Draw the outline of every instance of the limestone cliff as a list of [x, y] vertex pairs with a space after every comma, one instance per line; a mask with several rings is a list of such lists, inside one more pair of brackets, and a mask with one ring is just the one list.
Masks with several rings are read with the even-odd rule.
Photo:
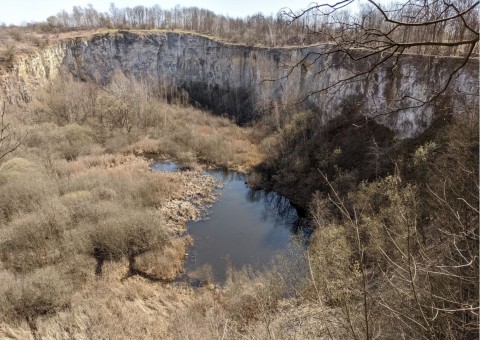
[[14, 62], [10, 65], [0, 68], [0, 78], [1, 84], [0, 101], [6, 100], [11, 103], [30, 102], [36, 90], [44, 86], [57, 77], [61, 69], [61, 66], [65, 58], [67, 47], [66, 43], [58, 43], [41, 51], [33, 51], [28, 54], [17, 55]]
[[[279, 104], [293, 104], [303, 99], [303, 104], [318, 111], [325, 122], [352, 105], [365, 116], [377, 116], [377, 121], [392, 129], [401, 137], [412, 137], [423, 131], [431, 123], [435, 107], [431, 103], [414, 109], [421, 103], [413, 99], [406, 99], [407, 108], [398, 106], [397, 98], [409, 95], [425, 99], [442, 86], [448, 77], [447, 70], [457, 61], [453, 58], [406, 55], [402, 57], [397, 65], [384, 63], [370, 79], [349, 84], [331, 93], [321, 93], [307, 96], [320, 88], [330, 86], [342, 78], [361, 71], [368, 65], [342, 63], [338, 62], [339, 55], [332, 54], [328, 57], [317, 58], [324, 46], [300, 48], [262, 48], [222, 43], [199, 35], [170, 32], [158, 33], [137, 33], [121, 32], [65, 41], [47, 50], [28, 57], [22, 57], [3, 78], [2, 86], [9, 101], [28, 101], [35, 89], [40, 87], [57, 75], [61, 66], [82, 80], [108, 83], [115, 72], [121, 71], [127, 76], [139, 79], [160, 79], [168, 84], [186, 89], [193, 100], [210, 107], [218, 113], [227, 112], [246, 121], [260, 112]], [[470, 62], [453, 78], [450, 89], [435, 103], [441, 107], [454, 107], [457, 114], [478, 105], [478, 59]], [[387, 115], [377, 114], [401, 108], [399, 112]], [[291, 71], [292, 67], [300, 60], [304, 61]]]

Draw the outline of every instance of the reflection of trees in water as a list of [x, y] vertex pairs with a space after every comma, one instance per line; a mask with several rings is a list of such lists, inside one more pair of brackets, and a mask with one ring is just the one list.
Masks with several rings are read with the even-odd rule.
[[206, 170], [206, 173], [214, 177], [218, 180], [223, 182], [234, 181], [240, 181], [245, 182], [246, 180], [246, 175], [241, 173], [220, 169], [216, 169], [214, 170]]
[[[293, 206], [287, 198], [275, 192], [270, 192], [263, 190], [256, 190], [248, 189], [246, 197], [249, 202], [262, 203], [264, 207], [262, 219], [264, 220], [271, 219], [274, 221], [275, 225], [288, 228], [291, 233], [297, 234], [301, 231], [307, 240], [311, 233], [311, 224], [309, 219], [299, 216], [297, 209]], [[224, 182], [240, 181], [244, 183], [246, 182], [246, 175], [241, 173], [224, 170], [220, 169], [208, 170], [206, 172], [210, 175], [214, 176], [217, 180]]]
[[263, 203], [264, 207], [264, 218], [272, 218], [277, 226], [280, 225], [289, 228], [292, 233], [297, 233], [301, 231], [303, 232], [305, 236], [309, 236], [311, 232], [310, 231], [311, 225], [308, 220], [308, 219], [300, 217], [295, 207], [291, 205], [290, 201], [285, 197], [274, 192], [270, 192], [262, 190], [255, 190], [249, 189], [247, 193], [247, 200], [251, 202], [256, 202]]

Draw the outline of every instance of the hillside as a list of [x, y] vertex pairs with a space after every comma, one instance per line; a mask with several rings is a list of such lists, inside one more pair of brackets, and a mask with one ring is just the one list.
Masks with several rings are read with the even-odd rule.
[[[59, 29], [54, 35], [3, 34], [1, 40], [0, 101], [5, 103], [0, 112], [0, 338], [66, 338], [257, 339], [473, 339], [478, 337], [478, 224], [478, 146], [479, 66], [477, 56], [402, 53], [390, 60], [364, 58], [372, 49], [354, 49], [357, 60], [345, 60], [343, 51], [331, 52], [332, 42], [305, 46], [252, 46], [236, 41], [169, 28], [160, 30], [118, 29], [60, 32], [60, 23], [49, 20], [50, 29]], [[180, 280], [192, 241], [186, 224], [203, 217], [218, 198], [219, 180], [201, 170], [206, 167], [246, 173], [250, 187], [283, 193], [309, 220], [310, 229], [292, 228], [290, 245], [262, 271], [227, 264], [226, 282], [214, 282], [210, 266], [200, 266], [191, 280]], [[181, 172], [151, 171], [152, 160], [177, 161]], [[278, 202], [270, 202], [269, 209], [283, 209]], [[246, 198], [255, 203], [255, 190]]]

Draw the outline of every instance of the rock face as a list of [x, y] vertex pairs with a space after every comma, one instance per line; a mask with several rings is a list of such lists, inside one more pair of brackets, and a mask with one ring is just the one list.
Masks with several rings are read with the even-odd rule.
[[[193, 100], [212, 109], [217, 113], [227, 113], [238, 118], [239, 122], [247, 121], [263, 111], [284, 105], [302, 102], [303, 106], [317, 111], [325, 122], [347, 110], [354, 110], [370, 117], [393, 130], [401, 137], [412, 137], [419, 134], [430, 124], [437, 109], [454, 108], [456, 115], [478, 107], [478, 59], [471, 61], [453, 77], [448, 91], [432, 104], [424, 104], [410, 96], [426, 101], [433, 94], [441, 89], [447, 80], [451, 69], [462, 60], [455, 58], [407, 55], [401, 57], [396, 65], [393, 61], [381, 65], [372, 76], [339, 88], [334, 86], [339, 80], [364, 71], [370, 65], [355, 63], [340, 63], [341, 55], [335, 54], [319, 58], [319, 53], [325, 52], [325, 46], [302, 48], [261, 48], [222, 43], [199, 35], [170, 32], [166, 33], [138, 33], [121, 32], [61, 42], [55, 47], [28, 58], [21, 59], [3, 79], [3, 89], [9, 101], [29, 100], [34, 90], [42, 86], [57, 75], [61, 66], [82, 80], [107, 84], [117, 71], [140, 80], [160, 80], [164, 83], [185, 89]], [[330, 92], [312, 93], [332, 85]], [[408, 98], [400, 103], [397, 98]]]
[[59, 43], [42, 51], [37, 51], [30, 54], [17, 56], [15, 63], [2, 70], [0, 67], [0, 80], [1, 84], [0, 101], [6, 100], [11, 103], [18, 103], [31, 101], [35, 91], [44, 86], [59, 75], [62, 63], [66, 55], [67, 47], [67, 43]]

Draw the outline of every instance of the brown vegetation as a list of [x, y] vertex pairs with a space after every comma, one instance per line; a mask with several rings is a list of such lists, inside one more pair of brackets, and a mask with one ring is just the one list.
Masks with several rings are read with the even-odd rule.
[[[56, 122], [67, 137], [59, 136], [51, 136], [60, 139], [56, 148], [65, 155], [61, 158], [73, 159], [86, 153], [82, 148], [92, 150], [92, 140], [99, 141], [108, 153], [130, 153], [176, 159], [186, 166], [192, 166], [198, 162], [204, 164], [243, 171], [247, 171], [261, 161], [261, 156], [256, 144], [256, 138], [252, 128], [241, 128], [233, 124], [229, 119], [221, 117], [213, 117], [208, 113], [186, 105], [187, 99], [184, 91], [169, 89], [163, 84], [142, 84], [118, 74], [109, 86], [103, 87], [88, 83], [84, 83], [73, 80], [61, 80], [48, 89], [40, 99], [40, 103], [35, 110], [35, 121], [40, 122]], [[29, 140], [31, 144], [38, 144], [45, 132], [29, 131]], [[49, 125], [43, 125], [45, 130]]]
[[308, 202], [311, 196], [310, 212], [317, 229], [311, 240], [308, 259], [310, 274], [308, 291], [312, 299], [317, 299], [336, 310], [343, 321], [341, 326], [350, 338], [395, 338], [394, 334], [402, 334], [408, 338], [476, 338], [478, 334], [478, 177], [478, 119], [469, 119], [447, 116], [441, 117], [421, 136], [413, 140], [399, 141], [372, 122], [360, 126], [355, 123], [355, 117], [343, 116], [323, 127], [307, 114], [294, 116], [293, 122], [264, 142], [269, 156], [265, 166], [255, 178], [260, 181], [300, 198], [299, 202]]
[[[431, 128], [413, 140], [398, 140], [390, 130], [358, 115], [347, 97], [343, 113], [326, 125], [313, 112], [286, 112], [275, 119], [266, 116], [259, 125], [240, 128], [228, 120], [185, 105], [189, 97], [182, 91], [159, 84], [139, 83], [118, 74], [109, 86], [99, 86], [63, 77], [27, 106], [2, 111], [0, 146], [0, 338], [163, 338], [184, 339], [239, 338], [266, 339], [326, 338], [379, 339], [473, 339], [478, 337], [478, 201], [478, 112], [458, 117], [437, 114]], [[199, 206], [213, 203], [215, 180], [198, 172], [199, 164], [247, 171], [256, 167], [249, 179], [251, 185], [279, 190], [308, 211], [316, 230], [309, 241], [308, 249], [291, 264], [281, 258], [272, 269], [260, 273], [249, 270], [229, 270], [227, 282], [220, 288], [211, 281], [211, 269], [204, 267], [197, 275], [207, 284], [196, 291], [182, 283], [169, 283], [182, 271], [185, 248], [190, 240], [184, 234], [186, 221], [202, 216]], [[12, 40], [18, 49], [37, 43], [24, 35], [25, 30], [56, 35], [62, 30], [97, 27], [120, 28], [180, 28], [212, 33], [232, 41], [251, 41], [253, 36], [268, 45], [330, 42], [325, 36], [306, 36], [305, 22], [294, 25], [290, 33], [277, 39], [286, 22], [257, 16], [242, 20], [221, 17], [195, 8], [166, 11], [141, 7], [119, 10], [113, 6], [109, 15], [100, 14], [92, 8], [75, 8], [73, 14], [62, 13], [43, 24], [2, 30], [0, 59], [10, 63], [14, 58]], [[187, 171], [175, 173], [150, 173], [144, 155], [179, 161]], [[347, 31], [338, 24], [356, 24], [343, 12], [332, 22], [318, 22], [317, 18], [301, 17], [330, 34]], [[364, 24], [379, 21], [366, 7], [359, 14]], [[439, 39], [456, 39], [460, 31], [446, 30]]]
[[[67, 313], [76, 313], [77, 308], [85, 308], [84, 301], [78, 306], [79, 296], [88, 296], [97, 290], [99, 283], [111, 280], [108, 270], [115, 263], [122, 264], [124, 269], [120, 279], [139, 283], [138, 287], [149, 284], [131, 277], [139, 276], [155, 281], [171, 281], [182, 271], [185, 248], [190, 240], [184, 236], [186, 220], [200, 218], [202, 205], [206, 207], [214, 201], [213, 190], [217, 185], [214, 179], [200, 173], [198, 162], [229, 168], [248, 168], [259, 162], [260, 156], [253, 144], [250, 129], [241, 129], [224, 118], [210, 116], [205, 112], [178, 104], [170, 106], [154, 93], [154, 89], [121, 78], [106, 89], [66, 79], [59, 85], [55, 84], [25, 109], [11, 107], [3, 117], [2, 125], [22, 136], [21, 145], [7, 135], [0, 171], [0, 261], [5, 284], [1, 292], [2, 318], [1, 335], [23, 336], [23, 322], [34, 338], [42, 338], [58, 325], [44, 326]], [[177, 159], [195, 170], [178, 173], [150, 173], [147, 159], [138, 157], [145, 154]], [[135, 97], [124, 95], [127, 84]], [[108, 290], [116, 284], [111, 281]], [[114, 266], [119, 273], [122, 267]]]
[[[222, 118], [179, 104], [169, 105], [151, 88], [122, 78], [106, 88], [64, 79], [60, 88], [66, 99], [50, 89], [23, 112], [13, 108], [17, 115], [6, 115], [6, 120], [22, 137], [22, 145], [2, 159], [0, 175], [0, 203], [1, 277], [5, 284], [0, 292], [1, 309], [0, 335], [14, 337], [119, 337], [202, 338], [247, 336], [253, 338], [392, 338], [401, 333], [407, 338], [473, 338], [477, 335], [478, 263], [478, 135], [475, 121], [440, 115], [431, 127], [417, 139], [400, 141], [388, 130], [345, 109], [343, 115], [325, 126], [312, 112], [286, 113], [280, 125], [265, 118], [264, 125], [241, 128]], [[148, 155], [179, 160], [188, 168], [197, 169], [199, 163], [246, 170], [262, 161], [258, 147], [267, 155], [250, 182], [283, 191], [308, 208], [316, 230], [309, 243], [308, 252], [295, 263], [279, 262], [272, 270], [261, 273], [230, 270], [227, 282], [221, 289], [211, 282], [211, 270], [203, 268], [198, 277], [207, 284], [195, 293], [183, 284], [165, 284], [181, 273], [188, 237], [184, 237], [185, 221], [201, 217], [198, 205], [212, 203], [215, 181], [195, 170], [176, 173], [149, 173], [147, 160], [137, 156]], [[119, 95], [126, 86], [125, 81], [142, 101]], [[86, 95], [80, 98], [69, 95], [76, 90]]]

